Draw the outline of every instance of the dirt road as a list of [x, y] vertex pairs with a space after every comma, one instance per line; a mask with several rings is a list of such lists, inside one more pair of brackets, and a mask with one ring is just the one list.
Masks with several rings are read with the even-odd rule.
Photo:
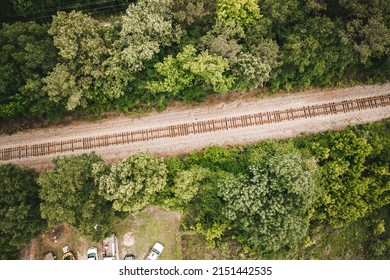
[[[156, 128], [190, 122], [204, 121], [251, 114], [262, 112], [287, 109], [339, 101], [351, 99], [390, 94], [390, 83], [382, 85], [368, 86], [359, 86], [350, 88], [307, 93], [281, 94], [270, 97], [235, 101], [184, 109], [170, 108], [161, 113], [154, 112], [140, 117], [121, 117], [93, 122], [76, 122], [69, 125], [38, 129], [28, 130], [9, 136], [0, 136], [0, 149], [5, 148], [87, 137], [104, 135], [144, 129]], [[191, 135], [174, 138], [165, 138], [95, 149], [96, 153], [102, 156], [106, 161], [114, 161], [125, 158], [132, 153], [145, 150], [163, 156], [189, 152], [195, 149], [200, 149], [212, 145], [231, 145], [252, 143], [271, 138], [282, 138], [293, 137], [303, 133], [310, 133], [333, 129], [339, 129], [350, 125], [370, 122], [390, 117], [390, 107], [380, 107], [373, 109], [334, 115], [330, 115], [306, 119], [262, 125], [208, 133]], [[57, 155], [48, 155], [48, 156], [20, 159], [16, 159], [9, 161], [20, 165], [32, 167], [41, 170], [51, 166], [50, 160]], [[74, 153], [82, 153], [82, 150]]]

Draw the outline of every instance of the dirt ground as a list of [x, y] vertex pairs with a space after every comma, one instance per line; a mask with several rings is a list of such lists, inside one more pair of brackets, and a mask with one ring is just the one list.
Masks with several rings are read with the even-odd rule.
[[[180, 221], [180, 213], [168, 211], [156, 206], [150, 206], [140, 213], [133, 215], [131, 214], [122, 221], [118, 221], [114, 227], [114, 232], [117, 238], [117, 258], [122, 261], [126, 254], [134, 254], [139, 261], [144, 259], [155, 242], [161, 242], [165, 247], [160, 259], [177, 259], [181, 258], [181, 242], [179, 229]], [[20, 251], [20, 259], [25, 260], [44, 260], [47, 253], [52, 252], [56, 256], [58, 260], [62, 260], [63, 252], [62, 248], [66, 246], [73, 252], [77, 260], [87, 260], [87, 249], [92, 246], [98, 248], [99, 259], [102, 259], [102, 242], [94, 242], [86, 238], [79, 235], [77, 231], [65, 225], [50, 229], [37, 237], [27, 246]]]
[[[161, 113], [154, 112], [140, 116], [122, 116], [94, 122], [77, 121], [66, 126], [61, 126], [28, 130], [11, 135], [0, 135], [0, 148], [4, 148], [94, 136], [165, 126], [197, 121], [202, 121], [262, 112], [287, 109], [324, 103], [386, 94], [390, 93], [390, 83], [382, 85], [364, 86], [316, 92], [312, 91], [308, 93], [281, 94], [270, 97], [250, 97], [244, 100], [238, 99], [216, 102], [195, 107], [178, 108], [174, 106]], [[230, 145], [247, 144], [273, 138], [284, 138], [297, 136], [303, 133], [312, 133], [332, 129], [340, 129], [350, 125], [375, 121], [390, 117], [390, 111], [387, 106], [373, 109], [353, 112], [285, 122], [209, 133], [192, 135], [174, 138], [155, 139], [150, 141], [95, 149], [96, 153], [109, 162], [126, 158], [129, 154], [146, 150], [161, 156], [185, 153], [212, 145]], [[16, 164], [33, 167], [38, 170], [42, 170], [51, 166], [51, 160], [59, 154], [36, 158], [18, 159], [10, 161]], [[75, 153], [82, 153], [86, 151], [79, 151]]]
[[86, 255], [87, 249], [91, 246], [97, 246], [99, 245], [81, 236], [75, 231], [69, 227], [65, 225], [60, 226], [55, 228], [52, 228], [38, 236], [37, 238], [33, 239], [29, 246], [23, 249], [21, 253], [21, 259], [34, 260], [43, 260], [48, 252], [53, 252], [57, 259], [61, 260], [64, 253], [63, 252], [62, 247], [68, 246], [73, 253], [77, 259], [81, 260], [86, 259]]

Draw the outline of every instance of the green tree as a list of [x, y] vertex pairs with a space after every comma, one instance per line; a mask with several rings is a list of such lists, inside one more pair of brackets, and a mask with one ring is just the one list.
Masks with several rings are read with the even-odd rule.
[[32, 22], [18, 23], [11, 24], [4, 24], [0, 30], [0, 65], [1, 69], [0, 74], [0, 118], [14, 118], [20, 116], [42, 115], [50, 110], [50, 105], [43, 89], [43, 84], [41, 80], [55, 65], [57, 58], [56, 51], [51, 38], [47, 33], [48, 29], [48, 25], [42, 25]]
[[120, 38], [118, 43], [125, 47], [122, 52], [122, 57], [132, 71], [142, 69], [142, 65], [143, 61], [151, 59], [154, 54], [158, 53], [161, 46], [170, 46], [173, 42], [178, 42], [182, 34], [182, 32], [178, 26], [173, 24], [172, 7], [172, 2], [169, 0], [141, 0], [134, 4], [130, 4], [125, 16], [122, 17], [122, 28], [120, 34]]
[[25, 14], [27, 11], [32, 9], [34, 5], [32, 1], [33, 0], [10, 0], [11, 4], [12, 3], [14, 10], [18, 12], [20, 14]]
[[227, 25], [222, 22], [216, 22], [212, 29], [204, 36], [200, 40], [200, 45], [203, 50], [208, 50], [210, 54], [220, 56], [227, 59], [230, 65], [231, 65], [237, 62], [237, 55], [241, 51], [242, 46], [238, 41], [246, 36], [243, 27], [239, 26], [233, 24]]
[[1, 250], [0, 255], [0, 259], [18, 259], [18, 250], [23, 246], [27, 244], [47, 227], [46, 222], [40, 217], [39, 206], [40, 200], [38, 194], [38, 186], [36, 182], [37, 173], [30, 169], [20, 168], [10, 164], [0, 165], [0, 244]]
[[145, 68], [144, 63], [152, 58], [159, 52], [161, 47], [165, 47], [179, 41], [183, 33], [180, 27], [173, 22], [172, 1], [168, 0], [140, 0], [135, 4], [131, 3], [125, 13], [121, 20], [121, 29], [119, 33], [119, 38], [113, 44], [110, 57], [105, 63], [106, 85], [104, 89], [110, 96], [117, 97], [123, 95], [127, 85], [135, 78], [133, 74]]
[[312, 149], [319, 159], [321, 179], [322, 192], [315, 206], [316, 212], [312, 219], [326, 222], [335, 227], [339, 227], [365, 216], [369, 211], [382, 206], [389, 202], [389, 196], [386, 197], [386, 191], [390, 188], [388, 170], [388, 163], [382, 166], [379, 161], [371, 166], [366, 166], [368, 160], [373, 153], [373, 149], [365, 137], [359, 137], [353, 130], [349, 129], [342, 132], [330, 132], [317, 137], [312, 145]]
[[268, 34], [271, 36], [278, 36], [285, 33], [287, 27], [291, 26], [301, 21], [304, 17], [304, 10], [300, 4], [300, 0], [280, 0], [276, 1], [272, 0], [259, 0], [258, 4], [261, 8], [262, 15], [271, 23], [270, 29], [273, 31]]
[[[185, 211], [188, 207], [188, 203], [192, 201], [198, 194], [203, 187], [207, 180], [211, 172], [207, 169], [196, 165], [192, 165], [189, 169], [185, 169], [176, 162], [171, 159], [166, 162], [168, 170], [168, 180], [167, 185], [159, 197], [159, 201], [161, 201], [161, 204], [169, 209]], [[169, 178], [173, 176], [173, 179]]]
[[[245, 24], [237, 20], [217, 20], [212, 29], [204, 36], [200, 40], [200, 45], [203, 50], [207, 50], [211, 54], [225, 58], [229, 63], [229, 67], [231, 71], [234, 82], [233, 88], [237, 90], [249, 90], [254, 88], [261, 87], [274, 75], [275, 69], [280, 65], [278, 57], [278, 45], [272, 40], [263, 38], [266, 34], [252, 36], [249, 40], [246, 40], [246, 29], [250, 35], [255, 26], [263, 25], [260, 16], [256, 16], [249, 22]], [[234, 4], [230, 3], [234, 9], [240, 9], [241, 4], [236, 1]], [[223, 14], [228, 13], [226, 10]], [[217, 1], [217, 9], [218, 3], [222, 3]]]
[[99, 195], [97, 186], [92, 175], [92, 165], [103, 161], [95, 153], [74, 156], [58, 157], [53, 160], [54, 168], [40, 174], [38, 182], [41, 187], [39, 194], [42, 201], [40, 208], [42, 217], [48, 220], [49, 226], [56, 226], [62, 224], [67, 224], [76, 228], [82, 234], [90, 237], [97, 241], [103, 238], [112, 231], [114, 213], [113, 213], [111, 204]]
[[86, 107], [89, 101], [93, 99], [94, 92], [98, 90], [97, 85], [99, 80], [103, 78], [104, 71], [102, 65], [108, 55], [108, 50], [102, 37], [101, 29], [97, 21], [88, 16], [74, 11], [68, 14], [64, 12], [59, 12], [54, 17], [50, 28], [48, 32], [53, 36], [54, 44], [59, 50], [60, 61], [44, 80], [46, 85], [45, 88], [51, 100], [64, 104], [68, 110], [73, 110], [79, 106]]
[[315, 192], [315, 185], [312, 175], [309, 171], [309, 167], [299, 155], [279, 153], [274, 155], [269, 155], [261, 161], [249, 167], [249, 175], [231, 175], [224, 178], [219, 182], [219, 194], [225, 202], [223, 214], [231, 223], [232, 228], [237, 230], [238, 240], [251, 249], [257, 251], [275, 251], [287, 246], [291, 246], [299, 242], [306, 234], [308, 227], [308, 211], [314, 202]]
[[[112, 8], [116, 4], [120, 4], [129, 2], [126, 0], [74, 0], [3, 0], [4, 3], [11, 2], [13, 9], [12, 14], [15, 12], [26, 17], [35, 17], [41, 20], [41, 17], [50, 17], [53, 11], [64, 10], [69, 10], [72, 8], [78, 10], [86, 10], [93, 8], [96, 4], [100, 8]], [[99, 12], [99, 9], [97, 9], [92, 12]], [[11, 13], [5, 13], [6, 16]]]
[[[373, 179], [370, 185], [370, 190], [366, 197], [368, 203], [371, 211], [390, 204], [390, 139], [389, 135], [390, 129], [390, 120], [388, 119], [383, 121], [367, 125], [355, 130], [355, 133], [361, 138], [365, 137], [369, 145], [373, 148], [373, 152], [369, 155], [365, 161], [366, 170], [364, 174]], [[368, 133], [369, 137], [366, 137]]]
[[151, 203], [154, 194], [163, 189], [166, 184], [167, 176], [167, 170], [164, 162], [149, 153], [139, 153], [131, 156], [125, 160], [118, 163], [114, 163], [109, 167], [102, 162], [98, 163], [93, 166], [93, 174], [99, 188], [100, 195], [113, 203], [113, 208], [118, 211], [127, 212], [133, 212], [140, 211]]
[[210, 25], [214, 21], [216, 1], [214, 0], [177, 0], [173, 6], [174, 18], [181, 23], [186, 27], [195, 26], [206, 25]]
[[282, 87], [288, 89], [305, 86], [316, 85], [323, 86], [330, 85], [335, 78], [340, 78], [351, 61], [351, 55], [350, 48], [342, 42], [338, 32], [342, 27], [341, 22], [332, 20], [325, 17], [310, 18], [302, 24], [295, 25], [291, 31], [286, 33], [285, 41], [281, 48], [283, 63], [280, 74], [272, 82], [274, 88]]
[[229, 69], [227, 60], [219, 56], [211, 55], [206, 51], [199, 54], [192, 45], [188, 45], [174, 58], [170, 55], [164, 58], [164, 61], [155, 65], [156, 71], [162, 76], [162, 80], [158, 81], [152, 81], [147, 84], [146, 88], [155, 93], [163, 93], [172, 98], [176, 97], [185, 100], [196, 98], [203, 95], [205, 91], [220, 92], [227, 92], [231, 87], [232, 79], [226, 76], [225, 72]]
[[197, 188], [196, 193], [189, 202], [186, 203], [183, 213], [183, 227], [186, 231], [188, 229], [196, 231], [203, 235], [207, 241], [209, 247], [213, 249], [216, 245], [216, 242], [224, 235], [229, 228], [229, 221], [224, 217], [223, 212], [224, 203], [219, 195], [218, 181], [226, 177], [228, 173], [221, 171], [214, 172], [202, 167], [196, 167], [196, 170], [189, 169], [196, 172], [188, 184], [183, 185], [185, 193], [188, 194], [188, 190], [192, 197], [194, 189], [192, 188], [200, 183], [199, 188]]
[[192, 166], [189, 170], [183, 170], [175, 177], [174, 181], [175, 185], [174, 186], [173, 191], [176, 197], [181, 200], [185, 203], [187, 203], [193, 199], [197, 194], [201, 186], [202, 181], [205, 179], [208, 173], [208, 170], [204, 168], [196, 166]]
[[347, 28], [341, 30], [343, 40], [350, 44], [352, 47], [357, 60], [366, 65], [372, 58], [381, 58], [389, 55], [390, 43], [389, 15], [390, 11], [390, 2], [385, 0], [368, 1], [360, 0], [339, 0], [340, 9], [339, 10], [344, 12], [343, 17], [346, 27]]
[[235, 83], [235, 88], [239, 90], [248, 90], [261, 87], [270, 79], [276, 75], [276, 69], [281, 65], [278, 52], [279, 52], [279, 48], [275, 41], [269, 40], [264, 40], [255, 46], [251, 46], [249, 52], [242, 52], [238, 55], [236, 63], [232, 66], [232, 70]]
[[260, 16], [260, 10], [256, 0], [216, 0], [216, 11], [217, 21], [221, 21], [226, 23], [227, 25], [232, 24], [237, 24], [241, 26], [248, 26], [258, 19]]
[[201, 151], [195, 151], [191, 153], [187, 161], [188, 166], [198, 165], [203, 168], [208, 169], [212, 171], [224, 171], [232, 173], [236, 173], [241, 171], [241, 167], [238, 161], [238, 154], [240, 150], [238, 149], [226, 148], [218, 146], [212, 146], [208, 147]]

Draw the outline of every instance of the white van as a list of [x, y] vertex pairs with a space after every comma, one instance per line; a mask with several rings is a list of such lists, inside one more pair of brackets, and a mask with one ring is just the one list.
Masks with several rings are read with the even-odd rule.
[[163, 250], [164, 250], [164, 246], [161, 243], [157, 242], [156, 242], [149, 253], [146, 258], [146, 260], [157, 260], [160, 256]]

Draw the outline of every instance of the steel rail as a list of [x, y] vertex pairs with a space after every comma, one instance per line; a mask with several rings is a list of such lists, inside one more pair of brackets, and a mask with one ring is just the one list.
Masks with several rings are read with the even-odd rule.
[[249, 127], [250, 126], [257, 126], [286, 121], [291, 121], [329, 115], [365, 110], [381, 107], [390, 106], [390, 94], [364, 98], [347, 100], [316, 105], [267, 112], [216, 119], [186, 123], [175, 125], [131, 131], [106, 135], [96, 136], [60, 141], [5, 148], [0, 149], [0, 161], [33, 157], [37, 157], [68, 152], [72, 152], [82, 150], [88, 151], [93, 149], [153, 140], [153, 139], [170, 138], [185, 136], [193, 134], [198, 134]]

